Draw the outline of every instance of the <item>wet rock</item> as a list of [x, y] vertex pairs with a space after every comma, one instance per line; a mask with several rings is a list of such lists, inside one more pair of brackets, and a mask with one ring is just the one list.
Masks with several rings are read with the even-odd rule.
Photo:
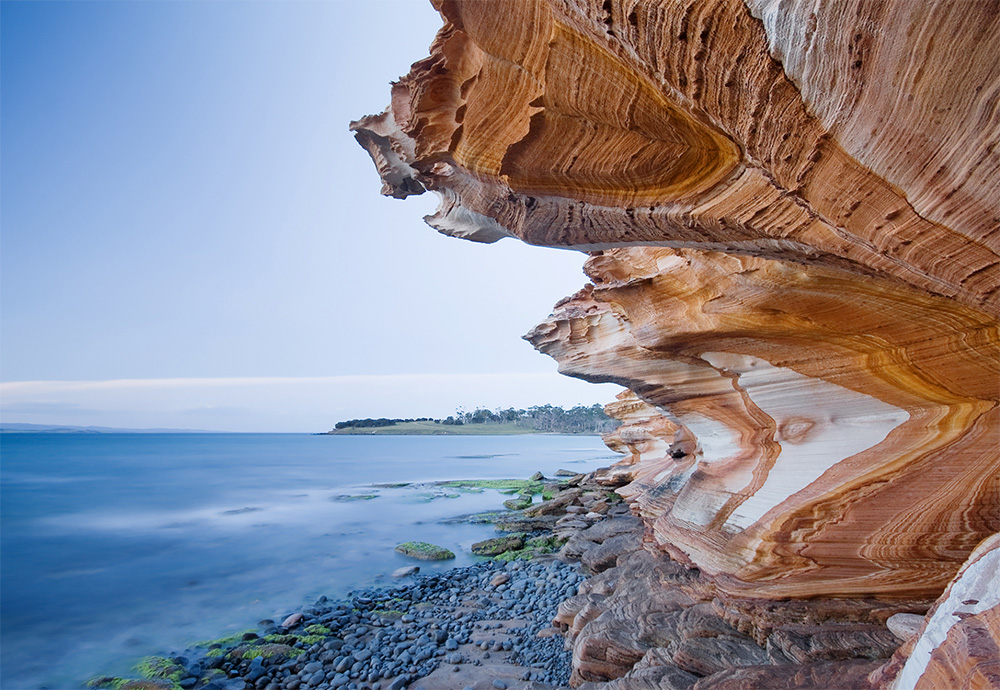
[[413, 575], [419, 572], [421, 567], [412, 565], [410, 566], [404, 566], [393, 571], [391, 575], [394, 578], [399, 579]]
[[523, 495], [516, 498], [506, 500], [503, 504], [507, 509], [518, 511], [528, 508], [532, 505], [533, 501], [532, 496], [528, 495]]
[[423, 560], [446, 560], [455, 558], [455, 554], [448, 549], [432, 544], [425, 542], [405, 542], [395, 547], [395, 551], [411, 557]]
[[484, 556], [495, 556], [510, 551], [520, 550], [524, 547], [524, 539], [522, 535], [512, 535], [488, 539], [480, 542], [472, 543], [471, 550], [474, 554]]
[[287, 629], [291, 629], [300, 624], [304, 617], [304, 616], [301, 612], [297, 612], [290, 615], [286, 618], [282, 622], [280, 627]]

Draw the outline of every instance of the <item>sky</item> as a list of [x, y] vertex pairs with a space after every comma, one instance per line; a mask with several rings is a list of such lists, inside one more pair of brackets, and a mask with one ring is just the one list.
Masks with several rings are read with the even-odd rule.
[[348, 131], [349, 121], [387, 106], [390, 83], [425, 55], [441, 20], [426, 0], [343, 2], [335, 0], [195, 0], [7, 1], [0, 7], [0, 422], [301, 432], [326, 431], [338, 420], [360, 417], [445, 416], [460, 408], [607, 403], [620, 389], [559, 376], [554, 362], [520, 339], [558, 300], [585, 285], [580, 252], [529, 247], [511, 239], [484, 245], [441, 236], [421, 221], [437, 204], [432, 194], [400, 201], [379, 196], [380, 182], [370, 160]]

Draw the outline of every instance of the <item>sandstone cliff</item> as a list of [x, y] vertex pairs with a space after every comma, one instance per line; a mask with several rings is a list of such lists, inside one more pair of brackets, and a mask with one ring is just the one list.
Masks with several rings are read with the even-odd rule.
[[[351, 125], [384, 179], [383, 193], [400, 198], [431, 189], [442, 201], [428, 223], [446, 234], [487, 243], [511, 236], [532, 244], [575, 248], [590, 253], [585, 269], [592, 282], [525, 337], [573, 377], [620, 383], [632, 392], [608, 408], [626, 424], [608, 442], [629, 454], [610, 479], [646, 523], [648, 547], [704, 574], [721, 597], [735, 600], [844, 599], [929, 603], [942, 593], [978, 544], [1000, 530], [1000, 257], [1000, 5], [991, 0], [833, 0], [826, 2], [759, 0], [435, 0], [445, 22], [426, 57], [393, 87], [390, 108]], [[931, 657], [914, 678], [955, 675], [969, 646], [948, 633], [949, 650]], [[978, 616], [974, 635], [1000, 639], [995, 611]], [[889, 683], [890, 670], [870, 682]]]

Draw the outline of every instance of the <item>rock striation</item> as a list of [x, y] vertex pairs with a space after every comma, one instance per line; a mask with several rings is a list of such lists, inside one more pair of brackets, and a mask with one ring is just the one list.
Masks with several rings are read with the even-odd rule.
[[383, 193], [401, 198], [430, 189], [441, 196], [441, 207], [427, 222], [445, 233], [485, 242], [513, 235], [533, 244], [594, 250], [638, 243], [717, 250], [843, 268], [855, 275], [883, 274], [997, 314], [999, 218], [994, 198], [1000, 161], [995, 95], [1000, 88], [995, 47], [1000, 17], [991, 3], [837, 0], [827, 3], [722, 0], [646, 1], [436, 0], [446, 24], [431, 46], [431, 55], [393, 86], [390, 109], [351, 125], [383, 175]]
[[[655, 541], [674, 558], [719, 576], [720, 585], [733, 592], [776, 597], [834, 595], [937, 596], [975, 546], [997, 526], [996, 325], [990, 316], [885, 280], [848, 281], [839, 271], [712, 252], [643, 247], [608, 250], [586, 262], [593, 285], [558, 306], [554, 314], [526, 337], [539, 349], [557, 359], [564, 374], [625, 385], [675, 422], [668, 452], [636, 437], [632, 484], [622, 489], [650, 524]], [[629, 418], [619, 402], [608, 411]], [[633, 424], [617, 432], [631, 438]]]
[[[1000, 531], [1000, 55], [1000, 15], [994, 2], [882, 0], [490, 0], [433, 0], [444, 21], [427, 57], [393, 86], [389, 109], [351, 124], [382, 176], [384, 194], [400, 198], [432, 190], [442, 202], [427, 222], [445, 234], [487, 243], [511, 236], [531, 244], [584, 250], [589, 283], [525, 337], [569, 375], [628, 388], [607, 410], [624, 423], [607, 441], [626, 458], [602, 475], [643, 519], [645, 548], [710, 580], [714, 599], [732, 602], [759, 628], [769, 601], [886, 601], [878, 625], [895, 612], [922, 613], [944, 591], [979, 544]], [[995, 670], [976, 661], [999, 625], [990, 608], [941, 633], [925, 665], [892, 676], [895, 687], [933, 687], [933, 683], [997, 684]], [[734, 669], [733, 687], [767, 686], [771, 672]], [[833, 670], [818, 665], [788, 681], [822, 685]], [[890, 682], [861, 663], [854, 676]]]

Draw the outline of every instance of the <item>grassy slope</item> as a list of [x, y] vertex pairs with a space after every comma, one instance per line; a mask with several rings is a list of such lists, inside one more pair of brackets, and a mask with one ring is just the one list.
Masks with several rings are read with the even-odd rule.
[[450, 425], [436, 424], [432, 422], [409, 422], [407, 423], [398, 423], [392, 426], [371, 428], [350, 428], [329, 432], [336, 435], [501, 435], [534, 434], [539, 432], [510, 424], [480, 424]]

